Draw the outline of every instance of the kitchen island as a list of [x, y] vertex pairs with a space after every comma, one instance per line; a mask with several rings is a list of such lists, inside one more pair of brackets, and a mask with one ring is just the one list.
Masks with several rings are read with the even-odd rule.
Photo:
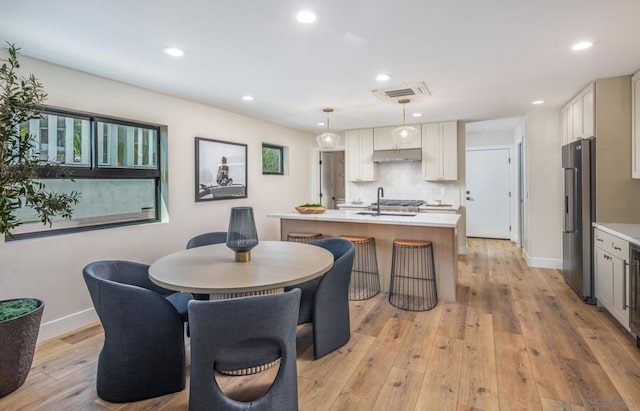
[[420, 213], [416, 214], [388, 213], [393, 215], [361, 215], [351, 210], [328, 210], [323, 214], [272, 213], [267, 216], [281, 219], [281, 239], [285, 241], [289, 232], [305, 232], [320, 233], [325, 237], [344, 235], [371, 237], [375, 238], [381, 286], [383, 291], [388, 291], [390, 279], [392, 248], [393, 239], [420, 240], [427, 240], [433, 243], [438, 298], [439, 302], [456, 302], [457, 264], [458, 249], [457, 251], [456, 232], [460, 214], [442, 214]]

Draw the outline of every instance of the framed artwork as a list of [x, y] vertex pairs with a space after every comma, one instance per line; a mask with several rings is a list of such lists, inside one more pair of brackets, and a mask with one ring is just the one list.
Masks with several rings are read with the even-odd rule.
[[242, 144], [210, 139], [199, 137], [195, 137], [195, 202], [242, 198], [247, 198], [247, 144]]

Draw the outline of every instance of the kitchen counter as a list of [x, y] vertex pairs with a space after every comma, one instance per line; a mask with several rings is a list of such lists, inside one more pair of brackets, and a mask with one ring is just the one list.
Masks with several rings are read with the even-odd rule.
[[593, 227], [601, 230], [615, 236], [627, 241], [637, 246], [640, 246], [640, 224], [612, 223], [592, 223]]
[[390, 278], [392, 254], [392, 244], [394, 239], [431, 241], [433, 245], [437, 293], [439, 302], [456, 302], [457, 264], [458, 250], [456, 236], [457, 227], [461, 216], [456, 214], [417, 213], [411, 216], [359, 215], [353, 210], [328, 210], [321, 214], [302, 214], [294, 212], [268, 214], [267, 217], [280, 218], [281, 240], [286, 240], [289, 232], [321, 233], [325, 237], [345, 235], [371, 237], [375, 239], [379, 275], [382, 291], [388, 291]]
[[398, 216], [384, 215], [384, 210], [380, 216], [366, 215], [358, 215], [357, 211], [347, 210], [328, 210], [321, 214], [303, 214], [295, 212], [289, 213], [273, 213], [266, 216], [271, 217], [302, 220], [324, 221], [345, 222], [376, 224], [403, 225], [456, 228], [460, 218], [459, 214], [443, 214], [415, 213], [417, 214], [392, 212], [394, 214], [407, 214], [402, 216]]

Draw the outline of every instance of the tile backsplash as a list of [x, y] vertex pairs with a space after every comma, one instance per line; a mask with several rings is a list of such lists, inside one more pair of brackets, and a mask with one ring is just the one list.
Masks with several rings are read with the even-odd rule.
[[429, 202], [440, 199], [445, 204], [461, 205], [462, 184], [457, 181], [439, 182], [426, 181], [422, 179], [421, 162], [390, 162], [377, 164], [377, 181], [371, 182], [345, 182], [346, 202], [361, 200], [365, 203], [375, 202], [377, 190], [380, 186], [384, 188], [384, 197], [389, 199], [422, 200]]

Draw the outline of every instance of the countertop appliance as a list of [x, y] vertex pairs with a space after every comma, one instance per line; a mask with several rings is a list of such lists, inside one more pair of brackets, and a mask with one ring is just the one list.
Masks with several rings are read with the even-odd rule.
[[[380, 199], [380, 210], [387, 211], [401, 211], [406, 212], [415, 213], [419, 212], [419, 207], [425, 203], [424, 201], [420, 200], [402, 200], [384, 199]], [[369, 207], [370, 210], [378, 210], [378, 203], [374, 202]]]
[[563, 268], [562, 272], [565, 280], [584, 301], [589, 304], [595, 304], [596, 300], [594, 296], [594, 274], [592, 265], [593, 257], [593, 231], [592, 224], [595, 220], [596, 211], [595, 194], [595, 149], [596, 139], [592, 138], [575, 141], [562, 147], [562, 165], [564, 176], [563, 216]]

